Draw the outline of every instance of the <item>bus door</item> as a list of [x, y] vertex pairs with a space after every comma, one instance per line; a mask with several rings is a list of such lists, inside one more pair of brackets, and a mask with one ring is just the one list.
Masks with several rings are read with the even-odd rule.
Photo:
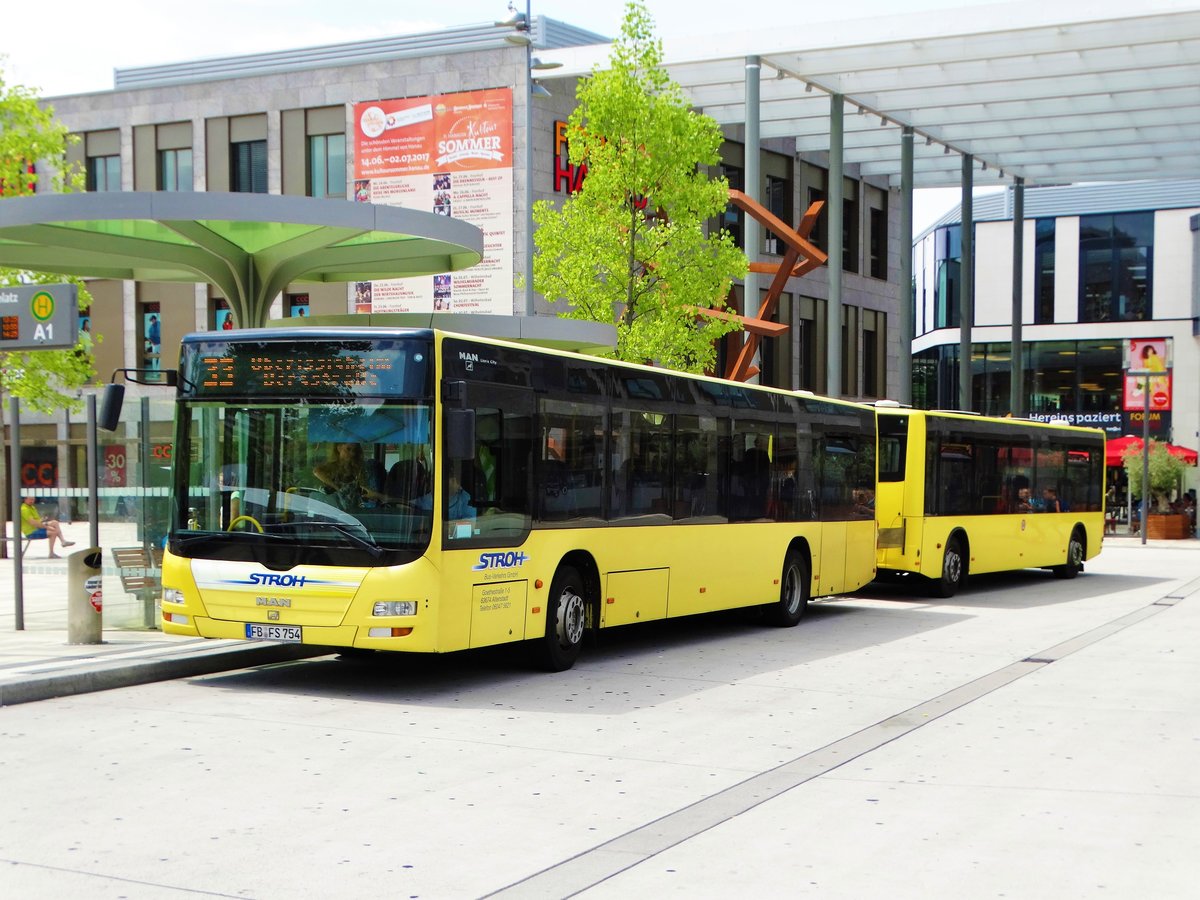
[[[879, 565], [886, 567], [899, 567], [907, 547], [916, 548], [918, 535], [907, 535], [907, 522], [917, 523], [918, 519], [906, 517], [906, 476], [910, 467], [907, 459], [909, 448], [909, 416], [880, 414], [878, 418], [878, 472], [875, 505], [875, 515], [878, 528], [877, 546]], [[915, 480], [916, 490], [921, 493], [921, 478]]]

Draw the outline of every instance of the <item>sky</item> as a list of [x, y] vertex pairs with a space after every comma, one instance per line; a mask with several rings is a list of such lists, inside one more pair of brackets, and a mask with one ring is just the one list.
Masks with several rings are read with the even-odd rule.
[[[6, 28], [0, 33], [0, 68], [6, 83], [24, 85], [47, 97], [113, 89], [113, 69], [346, 42], [494, 21], [506, 17], [508, 0], [461, 0], [440, 4], [420, 4], [405, 0], [359, 0], [347, 6], [322, 0], [210, 0], [182, 3], [177, 0], [60, 0], [53, 5], [54, 22], [68, 23], [57, 29], [49, 27], [50, 18], [38, 18], [34, 27]], [[884, 15], [911, 14], [969, 15], [965, 8], [988, 5], [984, 0], [842, 0], [830, 4], [786, 3], [772, 0], [646, 0], [659, 35], [665, 39], [772, 28], [802, 30], [806, 22], [848, 20]], [[624, 9], [624, 0], [538, 0], [530, 4], [533, 16], [543, 15], [613, 38], [619, 31]], [[960, 200], [957, 189], [919, 191], [914, 199], [914, 230], [917, 234]], [[731, 8], [737, 10], [737, 21], [728, 21]], [[524, 12], [525, 0], [514, 0], [518, 9]]]

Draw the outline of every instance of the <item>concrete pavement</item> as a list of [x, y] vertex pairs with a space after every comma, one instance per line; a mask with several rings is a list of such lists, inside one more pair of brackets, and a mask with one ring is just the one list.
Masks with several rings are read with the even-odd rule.
[[[15, 592], [12, 559], [0, 560], [0, 706], [261, 665], [327, 654], [326, 650], [271, 643], [200, 639], [167, 635], [143, 625], [148, 617], [140, 601], [124, 593], [107, 547], [104, 551], [104, 602], [102, 644], [70, 644], [67, 636], [67, 559], [49, 560], [37, 543], [24, 560], [24, 630], [15, 629]], [[1182, 551], [1200, 567], [1200, 539], [1180, 541], [1149, 541], [1144, 548]], [[138, 543], [129, 526], [114, 525], [100, 536], [120, 547]], [[1108, 536], [1105, 546], [1115, 548], [1142, 548], [1139, 537]], [[76, 539], [83, 526], [75, 524]]]
[[[102, 643], [71, 644], [68, 639], [68, 558], [47, 559], [45, 541], [35, 541], [23, 559], [23, 630], [16, 630], [16, 593], [13, 558], [0, 560], [0, 706], [9, 705], [321, 655], [329, 651], [265, 642], [210, 640], [166, 635], [145, 623], [157, 621], [157, 610], [147, 610], [140, 599], [124, 592], [112, 558], [111, 547], [139, 545], [134, 525], [124, 523], [104, 523], [100, 535], [103, 552], [103, 608], [100, 634]], [[65, 533], [77, 543], [61, 554], [75, 552], [85, 545], [87, 524], [65, 524]]]

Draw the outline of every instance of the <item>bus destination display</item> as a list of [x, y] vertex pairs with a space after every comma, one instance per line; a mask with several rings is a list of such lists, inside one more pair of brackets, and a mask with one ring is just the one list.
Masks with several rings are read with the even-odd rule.
[[370, 346], [358, 341], [302, 346], [280, 342], [256, 342], [244, 344], [213, 342], [185, 346], [181, 367], [185, 377], [184, 392], [202, 396], [225, 395], [293, 395], [348, 396], [402, 393], [406, 380], [413, 380], [414, 373], [405, 370], [425, 359], [420, 347], [393, 341]]

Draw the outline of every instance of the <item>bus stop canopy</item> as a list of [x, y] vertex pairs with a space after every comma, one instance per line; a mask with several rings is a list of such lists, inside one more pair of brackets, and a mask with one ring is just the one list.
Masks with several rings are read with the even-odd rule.
[[429, 212], [364, 203], [290, 196], [240, 193], [102, 192], [10, 198], [0, 202], [0, 266], [74, 276], [147, 281], [209, 282], [227, 298], [237, 325], [248, 327], [264, 325], [273, 298], [292, 282], [354, 282], [456, 271], [476, 264], [482, 257], [482, 231], [469, 223]]
[[[820, 153], [829, 150], [831, 97], [842, 98], [844, 163], [865, 176], [888, 177], [893, 187], [901, 184], [901, 128], [914, 129], [914, 188], [957, 187], [962, 181], [962, 156], [972, 155], [976, 185], [1010, 183], [1015, 175], [1030, 185], [1200, 178], [1200, 9], [1194, 0], [1054, 0], [1025, 0], [964, 8], [914, 11], [851, 21], [814, 22], [801, 29], [770, 27], [740, 31], [735, 5], [715, 34], [663, 41], [664, 66], [696, 108], [727, 127], [747, 123], [746, 80], [751, 71], [759, 76], [757, 114], [761, 139], [794, 139], [796, 153]], [[610, 44], [539, 51], [539, 59], [563, 67], [536, 73], [539, 81], [585, 76], [608, 65]]]

